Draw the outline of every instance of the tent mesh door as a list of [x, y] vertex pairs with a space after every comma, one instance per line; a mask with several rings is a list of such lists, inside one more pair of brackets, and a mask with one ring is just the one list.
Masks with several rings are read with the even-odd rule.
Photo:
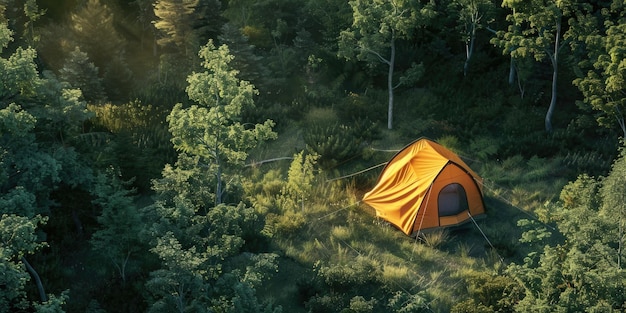
[[462, 185], [456, 183], [452, 183], [442, 188], [438, 196], [438, 204], [439, 216], [453, 216], [458, 214], [464, 211], [469, 209], [468, 201], [465, 190]]

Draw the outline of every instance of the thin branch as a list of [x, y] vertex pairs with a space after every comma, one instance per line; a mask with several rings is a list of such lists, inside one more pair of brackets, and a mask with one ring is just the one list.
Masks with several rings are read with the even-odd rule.
[[385, 58], [377, 52], [373, 50], [365, 48], [360, 48], [363, 50], [368, 53], [370, 53], [374, 55], [379, 58], [380, 61], [388, 65], [392, 64], [391, 63], [391, 61]]

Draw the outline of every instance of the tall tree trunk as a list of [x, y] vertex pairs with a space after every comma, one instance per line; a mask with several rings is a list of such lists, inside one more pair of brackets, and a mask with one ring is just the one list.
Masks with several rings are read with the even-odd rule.
[[395, 61], [395, 38], [392, 32], [392, 36], [390, 44], [391, 46], [391, 53], [388, 64], [389, 65], [388, 72], [388, 79], [387, 81], [388, 85], [388, 125], [387, 125], [390, 130], [393, 128], [393, 103], [394, 105], [393, 77]]
[[516, 69], [515, 68], [514, 58], [511, 55], [510, 58], [510, 65], [509, 70], [508, 81], [509, 85], [513, 85], [515, 82]]
[[476, 30], [476, 25], [473, 21], [471, 28], [471, 32], [470, 36], [469, 43], [466, 43], [466, 58], [463, 69], [464, 76], [467, 76], [469, 65], [470, 60], [473, 54], [475, 44]]
[[551, 61], [553, 69], [553, 74], [551, 91], [552, 93], [551, 98], [550, 105], [546, 114], [545, 119], [545, 127], [546, 131], [550, 133], [553, 129], [552, 122], [552, 117], [556, 105], [557, 97], [558, 66], [559, 41], [560, 37], [561, 29], [561, 20], [557, 18], [556, 32], [555, 37], [554, 50], [551, 56]]
[[621, 216], [620, 215], [619, 228], [618, 236], [619, 234], [618, 243], [618, 254], [617, 263], [618, 269], [622, 269], [622, 255], [623, 245], [624, 231], [624, 227]]
[[216, 205], [218, 205], [222, 203], [222, 171], [220, 162], [217, 159], [217, 171], [216, 176], [217, 180], [216, 187]]
[[25, 257], [22, 257], [21, 260], [24, 264], [28, 271], [35, 281], [39, 293], [40, 299], [42, 303], [47, 301], [48, 300], [41, 280], [40, 277], [36, 271], [30, 264], [26, 259]]
[[557, 70], [557, 62], [555, 59], [554, 64], [553, 72], [552, 87], [552, 92], [550, 104], [547, 112], [545, 118], [545, 130], [550, 133], [553, 131], [552, 120], [552, 118], [556, 104], [557, 98], [557, 75], [558, 77]]

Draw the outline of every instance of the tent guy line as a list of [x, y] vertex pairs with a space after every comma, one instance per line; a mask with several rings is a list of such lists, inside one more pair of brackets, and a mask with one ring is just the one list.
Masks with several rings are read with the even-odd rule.
[[475, 219], [473, 217], [468, 211], [467, 213], [468, 215], [471, 220], [478, 229], [486, 241], [490, 246], [492, 249], [498, 256], [502, 264], [506, 263], [504, 261], [504, 260], [497, 251], [497, 250], [480, 227], [479, 226]]
[[351, 174], [335, 178], [325, 180], [327, 181], [325, 182], [330, 182], [346, 178], [358, 175], [363, 173], [374, 169], [388, 164], [390, 162], [384, 162], [379, 164], [365, 169]]

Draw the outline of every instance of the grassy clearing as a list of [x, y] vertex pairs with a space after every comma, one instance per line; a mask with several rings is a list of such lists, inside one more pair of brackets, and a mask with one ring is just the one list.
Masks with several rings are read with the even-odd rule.
[[[398, 292], [411, 295], [427, 294], [428, 306], [433, 312], [447, 312], [456, 304], [468, 299], [473, 289], [470, 283], [475, 277], [495, 277], [508, 263], [521, 261], [531, 248], [518, 243], [523, 230], [516, 225], [520, 219], [536, 219], [535, 212], [541, 211], [550, 202], [555, 200], [566, 180], [558, 175], [563, 165], [560, 159], [526, 158], [517, 155], [500, 160], [493, 155], [500, 149], [488, 138], [476, 138], [469, 146], [465, 146], [454, 136], [445, 134], [446, 125], [426, 120], [425, 129], [435, 129], [433, 136], [468, 160], [471, 167], [485, 179], [484, 190], [487, 213], [483, 218], [456, 228], [431, 232], [418, 239], [409, 237], [375, 216], [373, 209], [360, 203], [363, 193], [373, 186], [382, 167], [353, 176], [338, 178], [389, 160], [395, 152], [420, 136], [412, 133], [382, 130], [379, 139], [368, 143], [358, 158], [317, 173], [312, 195], [301, 210], [284, 212], [279, 209], [268, 209], [289, 225], [272, 237], [272, 248], [282, 256], [278, 274], [271, 280], [260, 294], [268, 296], [289, 312], [306, 312], [305, 302], [315, 300], [316, 305], [347, 306], [341, 299], [351, 295], [379, 298]], [[281, 134], [277, 140], [257, 149], [254, 159], [274, 158], [297, 152], [305, 148], [301, 135], [295, 128]], [[282, 171], [284, 183], [289, 162], [261, 165], [257, 170], [262, 172], [272, 169]], [[281, 179], [276, 179], [276, 187], [263, 186], [267, 198], [280, 189]], [[328, 110], [317, 110], [306, 116], [310, 119], [318, 119], [329, 114]], [[340, 298], [337, 293], [337, 287], [348, 288]]]

